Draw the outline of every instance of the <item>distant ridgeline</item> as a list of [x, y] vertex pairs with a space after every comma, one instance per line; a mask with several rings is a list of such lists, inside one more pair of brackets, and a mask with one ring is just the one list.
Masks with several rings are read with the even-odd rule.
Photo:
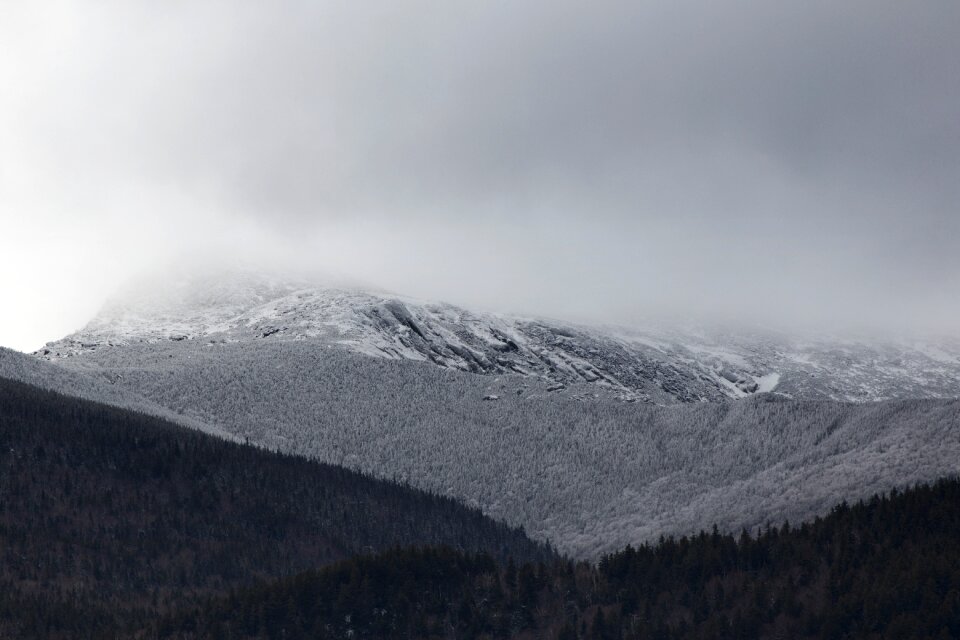
[[497, 564], [492, 557], [445, 549], [413, 549], [348, 560], [333, 566], [236, 593], [190, 612], [168, 618], [149, 631], [152, 638], [537, 638], [602, 640], [660, 638], [960, 638], [960, 482], [952, 479], [852, 505], [837, 506], [827, 517], [796, 527], [767, 528], [756, 535], [724, 536], [716, 532], [627, 550], [604, 557], [598, 566], [561, 560], [535, 564]]
[[0, 377], [0, 637], [70, 638], [114, 635], [113, 631], [144, 623], [152, 615], [196, 602], [199, 596], [216, 594], [261, 579], [289, 575], [351, 556], [411, 545], [445, 545], [471, 552], [482, 551], [501, 559], [535, 560], [553, 557], [548, 547], [455, 501], [337, 467], [230, 442], [145, 415], [39, 389]]

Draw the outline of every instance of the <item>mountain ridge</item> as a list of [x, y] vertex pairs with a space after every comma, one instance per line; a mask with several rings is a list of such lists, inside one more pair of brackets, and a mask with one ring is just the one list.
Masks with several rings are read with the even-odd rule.
[[947, 398], [960, 396], [960, 344], [820, 338], [808, 339], [770, 332], [711, 332], [702, 328], [658, 327], [643, 329], [587, 326], [553, 320], [477, 312], [446, 303], [426, 302], [382, 292], [317, 284], [306, 278], [240, 272], [208, 278], [180, 279], [164, 292], [141, 291], [126, 300], [113, 301], [84, 328], [35, 352], [49, 360], [77, 357], [94, 350], [145, 342], [196, 340], [211, 342], [309, 340], [379, 358], [425, 361], [441, 367], [487, 375], [517, 374], [544, 381], [558, 392], [571, 385], [574, 396], [598, 393], [623, 400], [665, 404], [735, 399], [772, 391], [792, 397], [856, 402], [922, 397]]
[[563, 323], [472, 312], [450, 305], [420, 302], [388, 294], [310, 285], [253, 274], [253, 282], [177, 284], [167, 300], [143, 290], [142, 300], [113, 306], [88, 328], [39, 352], [35, 363], [76, 374], [140, 398], [181, 418], [276, 451], [300, 454], [459, 499], [579, 558], [594, 558], [619, 546], [718, 525], [725, 530], [814, 516], [836, 502], [960, 472], [960, 402], [952, 351], [831, 340], [807, 347], [726, 334], [712, 337], [685, 327], [654, 335], [636, 330], [589, 329]]

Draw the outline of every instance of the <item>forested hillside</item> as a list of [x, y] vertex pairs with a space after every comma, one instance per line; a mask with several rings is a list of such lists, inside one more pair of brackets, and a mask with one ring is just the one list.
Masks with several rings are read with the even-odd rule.
[[88, 375], [83, 372], [74, 371], [10, 349], [0, 347], [0, 378], [19, 381], [44, 389], [70, 396], [132, 410], [175, 422], [179, 424], [227, 438], [233, 437], [230, 433], [186, 416], [179, 414], [148, 399], [136, 392], [102, 376]]
[[701, 639], [818, 638], [960, 638], [960, 482], [952, 479], [852, 505], [841, 504], [826, 517], [798, 526], [783, 525], [736, 537], [705, 533], [627, 550], [604, 557], [598, 567], [561, 561], [524, 565], [498, 564], [490, 557], [444, 549], [404, 550], [348, 560], [331, 567], [239, 592], [190, 612], [167, 618], [151, 630], [150, 636], [185, 639], [213, 638], [260, 639], [351, 638], [355, 639], [538, 638], [557, 640]]
[[548, 558], [551, 552], [519, 532], [450, 500], [340, 468], [218, 439], [153, 417], [45, 391], [20, 382], [0, 378], [0, 637], [75, 638], [129, 624], [255, 579], [285, 576], [356, 554], [410, 545], [441, 545], [523, 559]]
[[189, 340], [104, 349], [65, 361], [63, 365], [139, 394], [177, 413], [265, 445], [388, 478], [401, 478], [418, 487], [454, 497], [515, 525], [577, 557], [594, 559], [632, 543], [693, 532], [716, 524], [725, 532], [771, 521], [800, 520], [822, 514], [841, 501], [960, 472], [960, 400], [909, 400], [862, 404], [792, 400], [771, 393], [732, 402], [660, 407], [590, 397], [578, 400], [548, 391], [549, 386], [522, 376], [484, 376], [440, 368], [427, 363], [370, 358], [310, 341], [209, 343]]

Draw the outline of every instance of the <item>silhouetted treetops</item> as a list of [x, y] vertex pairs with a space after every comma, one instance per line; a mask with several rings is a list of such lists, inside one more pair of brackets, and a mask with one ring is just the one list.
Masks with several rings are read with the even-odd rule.
[[446, 548], [394, 550], [380, 555], [353, 558], [319, 570], [234, 593], [191, 612], [169, 617], [150, 632], [164, 638], [528, 638], [615, 640], [653, 638], [958, 638], [960, 630], [960, 482], [951, 479], [851, 505], [840, 505], [824, 518], [794, 527], [788, 524], [738, 536], [706, 533], [623, 550], [603, 558], [598, 566], [564, 561], [499, 565], [490, 555], [465, 553]]

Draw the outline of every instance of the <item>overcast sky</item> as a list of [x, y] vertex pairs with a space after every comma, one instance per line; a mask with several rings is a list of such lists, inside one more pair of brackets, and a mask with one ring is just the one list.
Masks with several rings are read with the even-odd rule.
[[496, 310], [625, 323], [666, 311], [794, 321], [950, 330], [960, 319], [960, 3], [955, 0], [637, 1], [617, 3], [570, 1], [169, 1], [0, 2], [0, 345], [30, 350], [81, 326], [115, 288], [137, 273], [185, 255], [277, 256], [410, 294]]

